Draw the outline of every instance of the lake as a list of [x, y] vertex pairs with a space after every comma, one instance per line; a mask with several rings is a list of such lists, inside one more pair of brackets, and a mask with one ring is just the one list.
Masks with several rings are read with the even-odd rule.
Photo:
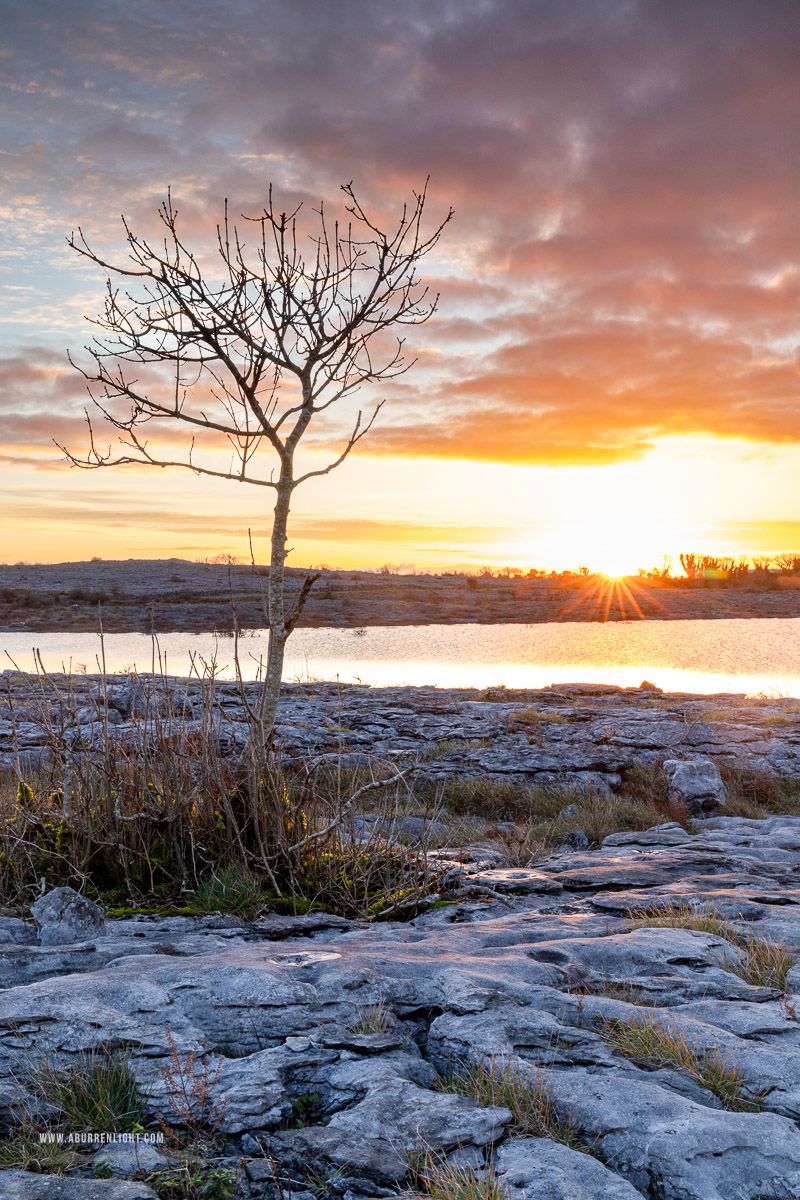
[[[476, 624], [376, 627], [363, 630], [299, 629], [289, 640], [285, 674], [287, 680], [336, 680], [383, 685], [400, 685], [540, 687], [559, 682], [597, 681], [635, 687], [646, 679], [667, 691], [778, 693], [800, 698], [800, 618], [784, 619], [753, 619], [480, 625]], [[48, 671], [68, 670], [93, 672], [99, 670], [100, 640], [94, 633], [0, 633], [0, 656], [5, 667], [34, 668], [33, 648], [37, 648]], [[163, 669], [175, 675], [189, 675], [193, 660], [199, 669], [214, 663], [221, 678], [234, 678], [234, 642], [230, 636], [178, 632], [159, 635], [157, 647]], [[104, 636], [106, 669], [110, 672], [153, 669], [154, 647], [149, 635], [124, 633]], [[265, 631], [255, 631], [239, 640], [241, 674], [254, 679], [268, 644]]]

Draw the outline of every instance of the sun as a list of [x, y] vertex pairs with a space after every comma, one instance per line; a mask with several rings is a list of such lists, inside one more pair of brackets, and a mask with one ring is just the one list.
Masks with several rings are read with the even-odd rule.
[[647, 569], [659, 565], [665, 555], [675, 556], [677, 548], [684, 549], [681, 530], [672, 519], [655, 505], [646, 503], [643, 497], [627, 496], [622, 500], [605, 495], [590, 497], [581, 508], [558, 521], [547, 539], [548, 544], [545, 553], [550, 562], [564, 569], [587, 567], [590, 573], [603, 575], [613, 580], [635, 575], [640, 567]]
[[617, 580], [636, 573], [638, 567], [649, 564], [648, 556], [643, 559], [642, 554], [650, 555], [645, 550], [643, 545], [598, 547], [595, 563], [596, 569], [609, 580]]

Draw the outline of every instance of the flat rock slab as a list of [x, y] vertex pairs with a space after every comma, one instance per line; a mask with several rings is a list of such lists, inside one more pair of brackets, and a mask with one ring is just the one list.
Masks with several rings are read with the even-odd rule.
[[[493, 689], [377, 688], [320, 684], [282, 686], [276, 733], [286, 757], [351, 755], [354, 762], [376, 756], [398, 756], [416, 763], [418, 771], [432, 779], [466, 775], [493, 776], [516, 784], [575, 788], [600, 794], [619, 789], [622, 773], [638, 765], [676, 761], [682, 771], [689, 755], [711, 756], [768, 772], [792, 776], [800, 773], [800, 717], [794, 701], [751, 702], [732, 696], [657, 695], [646, 689], [612, 688], [605, 692], [570, 689]], [[107, 716], [117, 737], [129, 737], [150, 683], [124, 676], [110, 677], [104, 686], [97, 675], [72, 678], [70, 699], [43, 690], [37, 678], [11, 671], [3, 673], [4, 688], [0, 697], [0, 765], [15, 766], [15, 743], [32, 765], [47, 755], [47, 733], [35, 710], [39, 700], [67, 714], [66, 737], [87, 744], [101, 740]], [[247, 738], [246, 712], [236, 684], [219, 680], [216, 687], [217, 718], [240, 746]], [[174, 707], [199, 729], [204, 719], [201, 682], [177, 678], [158, 688], [172, 692]], [[259, 685], [247, 682], [242, 687], [252, 702]], [[5, 689], [10, 688], [16, 716], [13, 723]], [[105, 693], [110, 698], [108, 714], [100, 705]]]
[[735, 1200], [737, 1196], [780, 1195], [800, 1186], [800, 1134], [794, 1122], [771, 1113], [739, 1113], [709, 1109], [649, 1082], [596, 1074], [578, 1069], [569, 1072], [559, 1069], [551, 1071], [549, 1080], [555, 1103], [595, 1135], [597, 1153], [647, 1196], [658, 1182], [667, 1200]]
[[[431, 909], [411, 922], [362, 923], [323, 918], [269, 918], [251, 925], [228, 917], [106, 920], [103, 935], [80, 945], [38, 946], [16, 925], [0, 950], [7, 987], [0, 990], [0, 1108], [10, 1124], [17, 1121], [27, 1099], [18, 1073], [19, 1054], [35, 1048], [67, 1062], [114, 1039], [127, 1047], [133, 1070], [149, 1095], [151, 1116], [168, 1114], [163, 1068], [171, 1052], [166, 1026], [179, 1053], [206, 1060], [225, 1108], [220, 1127], [244, 1158], [270, 1150], [286, 1177], [285, 1193], [298, 1194], [304, 1157], [328, 1175], [351, 1162], [352, 1192], [365, 1197], [406, 1186], [405, 1162], [420, 1140], [480, 1169], [492, 1157], [510, 1200], [729, 1200], [796, 1193], [800, 1184], [800, 965], [791, 968], [782, 987], [753, 987], [735, 972], [746, 952], [723, 936], [669, 925], [632, 928], [626, 917], [635, 910], [714, 908], [759, 936], [777, 929], [800, 951], [800, 818], [714, 819], [698, 832], [668, 827], [617, 838], [598, 852], [562, 853], [535, 868], [508, 868], [466, 852], [465, 874], [496, 895]], [[592, 1158], [546, 1139], [507, 1139], [510, 1112], [443, 1089], [437, 1074], [464, 1060], [504, 1063], [547, 1082], [555, 1108], [595, 1150]], [[620, 1054], [603, 1035], [603, 1021], [651, 1019], [704, 1054], [714, 1052], [740, 1070], [749, 1090], [764, 1093], [761, 1113], [728, 1111], [711, 1091], [674, 1064], [641, 1062]], [[0, 1194], [36, 1200], [153, 1200], [145, 1185], [7, 1172], [0, 1177]], [[271, 1164], [257, 1156], [246, 1165], [251, 1197], [265, 1197], [274, 1183]], [[285, 1129], [314, 1097], [316, 1126]]]
[[158, 1200], [157, 1194], [148, 1186], [138, 1182], [115, 1180], [96, 1180], [37, 1174], [11, 1169], [0, 1176], [0, 1197], [4, 1200]]
[[678, 861], [667, 862], [618, 860], [609, 862], [596, 859], [584, 864], [576, 865], [568, 861], [554, 865], [543, 864], [540, 869], [547, 874], [552, 874], [565, 889], [582, 891], [627, 888], [656, 888], [672, 881], [680, 872], [683, 864]]
[[563, 883], [540, 871], [521, 868], [500, 868], [479, 872], [469, 877], [470, 882], [503, 893], [534, 893], [557, 894], [563, 891]]

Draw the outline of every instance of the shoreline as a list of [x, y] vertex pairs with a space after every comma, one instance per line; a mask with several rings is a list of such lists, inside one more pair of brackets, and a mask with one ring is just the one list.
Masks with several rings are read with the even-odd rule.
[[[526, 578], [484, 577], [457, 575], [384, 575], [372, 572], [324, 570], [313, 588], [298, 628], [420, 627], [429, 625], [486, 624], [598, 623], [642, 620], [761, 619], [800, 617], [800, 577], [770, 577], [761, 584], [736, 585], [720, 580], [654, 580], [634, 578], [612, 581], [597, 577], [566, 576]], [[170, 559], [0, 566], [0, 632], [83, 632], [96, 630], [100, 618], [105, 632], [223, 632], [233, 628], [232, 600], [240, 628], [250, 630], [265, 625], [261, 591], [266, 582], [261, 568]], [[289, 604], [296, 598], [307, 572], [294, 567], [287, 572], [286, 593]]]

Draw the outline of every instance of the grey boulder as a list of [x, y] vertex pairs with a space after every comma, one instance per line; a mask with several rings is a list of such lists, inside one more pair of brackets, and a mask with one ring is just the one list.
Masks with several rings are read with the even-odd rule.
[[670, 810], [676, 813], [683, 811], [694, 817], [702, 817], [726, 806], [727, 792], [718, 768], [712, 760], [704, 757], [695, 757], [687, 760], [670, 759], [663, 762], [663, 766], [668, 785]]
[[632, 1185], [591, 1156], [545, 1138], [527, 1138], [508, 1142], [502, 1146], [496, 1155], [495, 1170], [501, 1183], [505, 1186], [509, 1200], [643, 1200], [643, 1194]]
[[44, 946], [70, 945], [102, 936], [105, 928], [104, 912], [101, 908], [69, 887], [57, 887], [39, 898], [30, 908], [40, 933], [40, 942]]
[[374, 1183], [384, 1188], [401, 1184], [409, 1170], [407, 1156], [388, 1140], [349, 1136], [339, 1129], [322, 1126], [309, 1126], [303, 1129], [282, 1131], [271, 1136], [266, 1144], [269, 1156], [259, 1163], [251, 1162], [248, 1167], [250, 1178], [272, 1182], [274, 1175], [273, 1159], [283, 1168], [301, 1177], [313, 1172], [331, 1174], [337, 1171], [346, 1171], [351, 1188], [356, 1179], [361, 1189]]
[[353, 1059], [343, 1064], [329, 1076], [329, 1083], [343, 1095], [360, 1087], [363, 1097], [360, 1102], [334, 1114], [327, 1125], [329, 1129], [340, 1131], [353, 1140], [388, 1140], [399, 1150], [412, 1151], [422, 1143], [434, 1149], [452, 1150], [461, 1146], [484, 1146], [500, 1138], [513, 1117], [509, 1110], [501, 1107], [485, 1107], [466, 1097], [433, 1090], [437, 1074], [427, 1062], [415, 1060], [413, 1055], [395, 1053], [371, 1060]]

